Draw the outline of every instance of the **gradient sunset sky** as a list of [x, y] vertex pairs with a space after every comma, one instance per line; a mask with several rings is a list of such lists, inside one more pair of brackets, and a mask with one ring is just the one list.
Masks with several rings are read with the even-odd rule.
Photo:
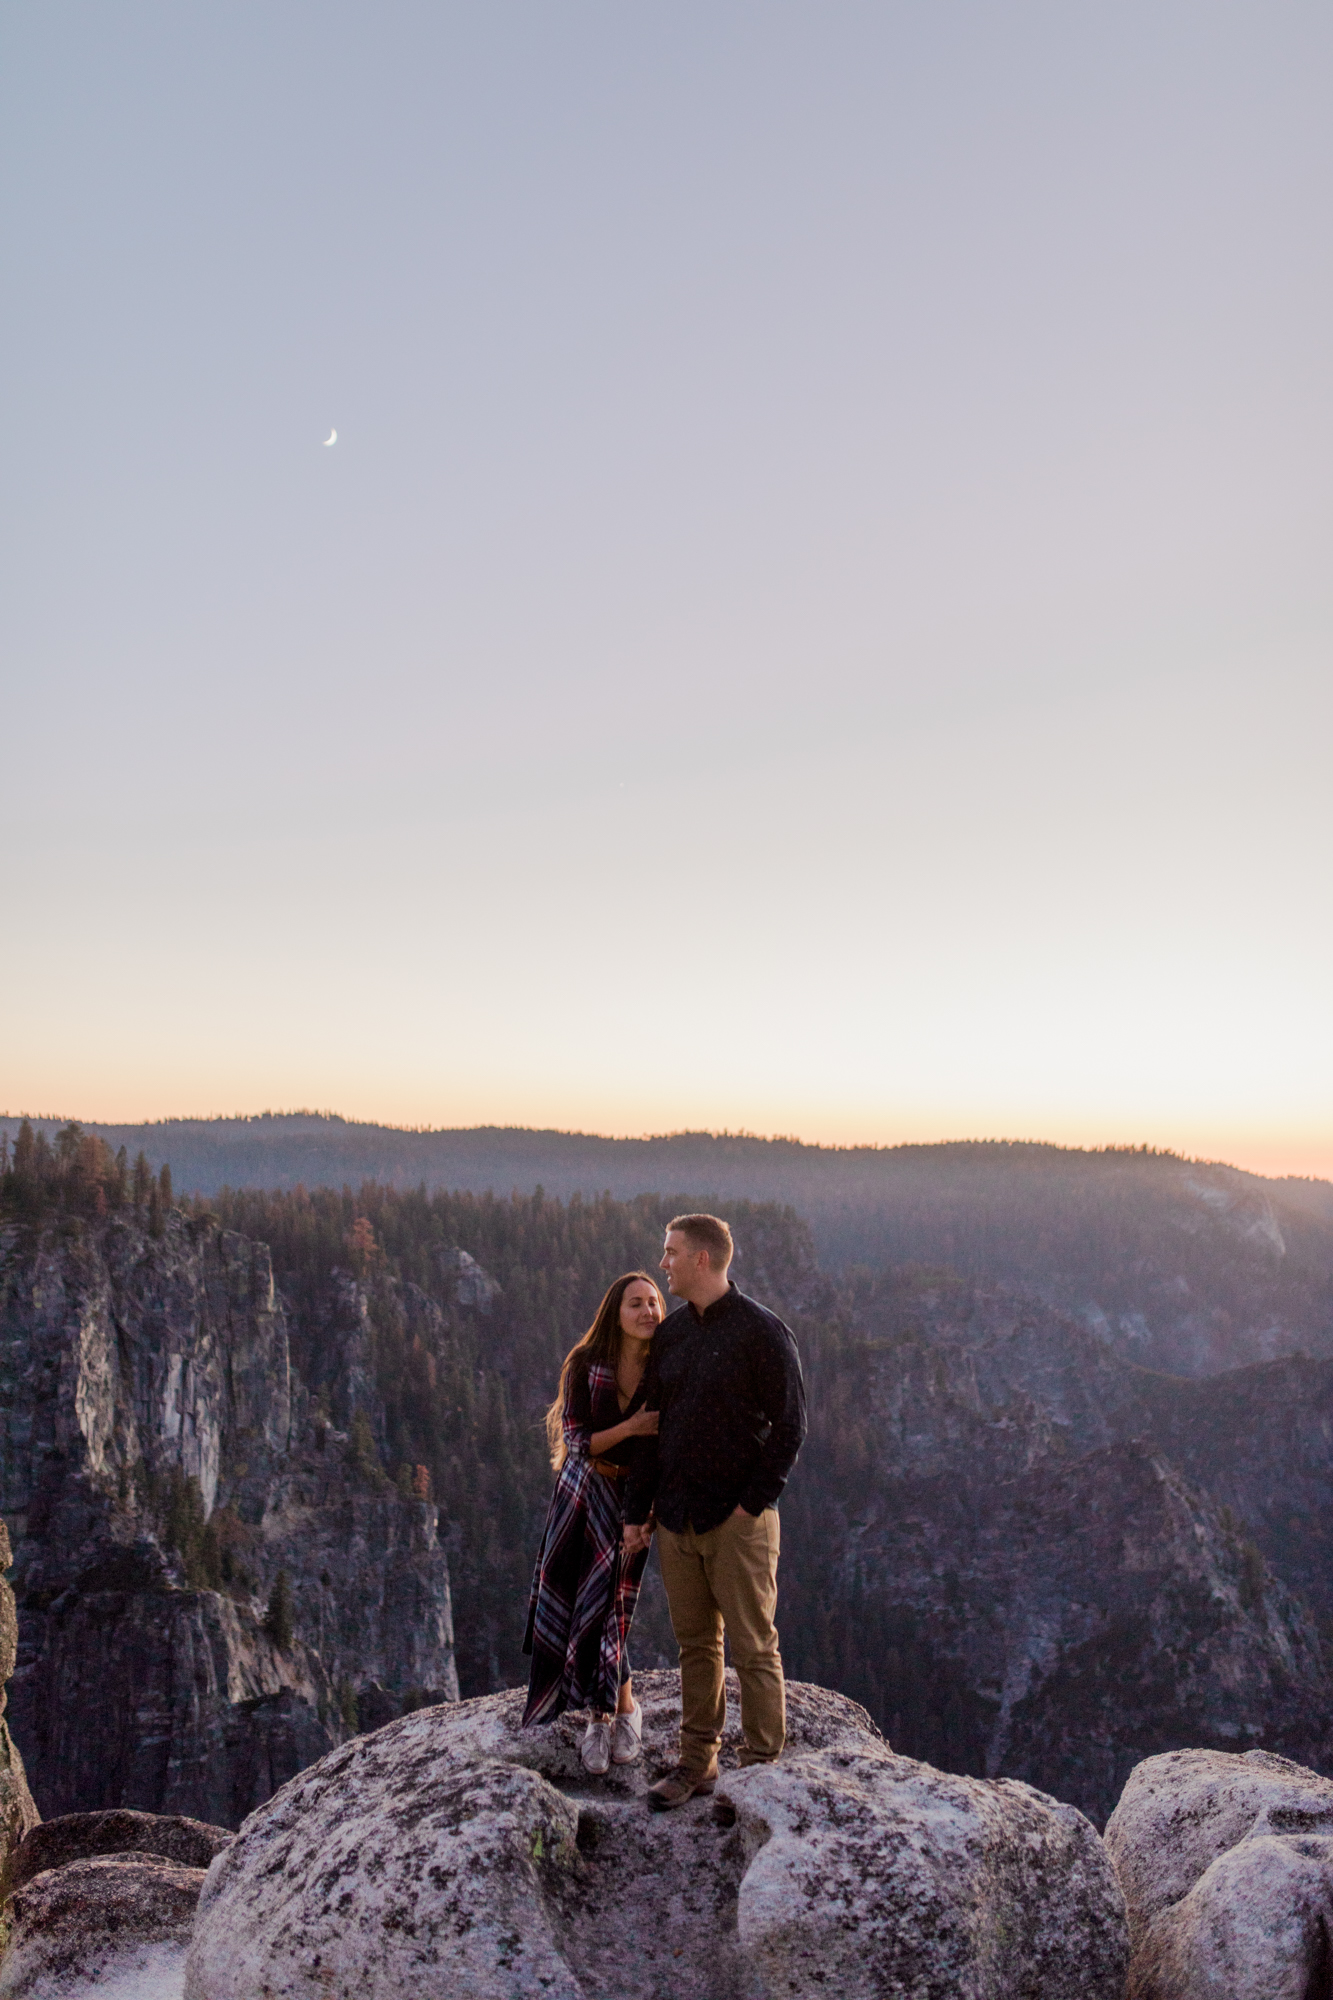
[[560, 4], [52, 4], [5, 10], [0, 30], [0, 594], [4, 981], [0, 982], [0, 1108], [109, 1120], [310, 1106], [401, 1124], [545, 1124], [616, 1133], [724, 1127], [849, 1142], [997, 1136], [1164, 1145], [1269, 1171], [1333, 1174], [1333, 420], [1333, 15], [1325, 4]]

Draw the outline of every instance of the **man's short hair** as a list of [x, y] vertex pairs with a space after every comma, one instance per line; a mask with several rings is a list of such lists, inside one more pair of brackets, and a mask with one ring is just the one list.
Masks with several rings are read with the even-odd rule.
[[734, 1256], [734, 1245], [730, 1228], [726, 1222], [710, 1214], [685, 1214], [673, 1218], [667, 1225], [667, 1232], [678, 1231], [685, 1235], [695, 1249], [707, 1251], [711, 1269], [724, 1272]]

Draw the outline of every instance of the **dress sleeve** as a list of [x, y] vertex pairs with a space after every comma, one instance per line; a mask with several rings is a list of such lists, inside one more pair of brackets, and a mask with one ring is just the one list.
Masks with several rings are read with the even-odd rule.
[[569, 1457], [586, 1457], [590, 1455], [593, 1426], [591, 1397], [587, 1368], [576, 1365], [570, 1370], [562, 1413], [562, 1427], [566, 1452]]

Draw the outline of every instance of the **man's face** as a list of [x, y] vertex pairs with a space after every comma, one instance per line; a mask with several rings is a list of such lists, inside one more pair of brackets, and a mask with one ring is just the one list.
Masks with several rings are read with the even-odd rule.
[[666, 1233], [664, 1249], [659, 1268], [666, 1274], [669, 1291], [676, 1296], [688, 1299], [694, 1282], [705, 1266], [706, 1254], [691, 1244], [682, 1231], [671, 1230]]

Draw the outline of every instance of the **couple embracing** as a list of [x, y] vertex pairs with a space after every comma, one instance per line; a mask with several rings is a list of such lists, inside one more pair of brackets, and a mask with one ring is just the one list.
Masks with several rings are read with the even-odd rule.
[[682, 1714], [678, 1766], [649, 1789], [649, 1805], [666, 1810], [714, 1789], [725, 1717], [723, 1630], [741, 1686], [742, 1764], [774, 1761], [785, 1742], [785, 1692], [775, 1623], [779, 1534], [776, 1504], [806, 1433], [804, 1386], [793, 1334], [777, 1316], [741, 1293], [727, 1275], [734, 1248], [728, 1224], [710, 1215], [690, 1214], [669, 1223], [660, 1266], [679, 1307], [667, 1317], [656, 1282], [645, 1272], [627, 1273], [610, 1286], [587, 1333], [568, 1355], [547, 1421], [557, 1479], [535, 1574], [524, 1650], [533, 1656], [524, 1725], [549, 1722], [568, 1707], [593, 1712], [581, 1748], [584, 1766], [595, 1775], [641, 1755], [642, 1710], [634, 1697], [626, 1641], [654, 1532], [680, 1661]]

